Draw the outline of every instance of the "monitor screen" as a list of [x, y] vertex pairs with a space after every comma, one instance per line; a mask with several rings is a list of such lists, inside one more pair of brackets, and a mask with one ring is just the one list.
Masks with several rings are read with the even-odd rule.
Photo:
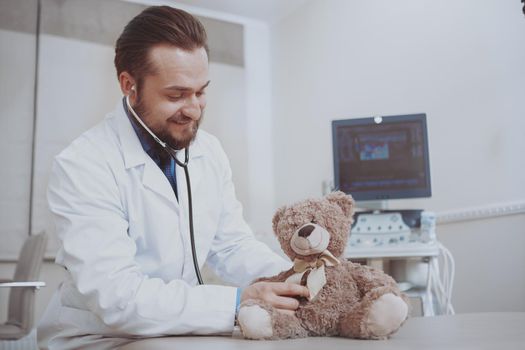
[[407, 115], [363, 118], [356, 119], [338, 120], [332, 122], [335, 188], [351, 195], [357, 200], [379, 200], [404, 198], [431, 197], [431, 189], [426, 121], [426, 114]]

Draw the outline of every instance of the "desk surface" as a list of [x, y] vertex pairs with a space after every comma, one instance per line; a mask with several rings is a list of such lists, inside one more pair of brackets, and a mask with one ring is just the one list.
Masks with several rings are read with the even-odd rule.
[[409, 319], [399, 332], [390, 339], [383, 341], [354, 340], [345, 338], [327, 337], [286, 340], [280, 341], [251, 341], [242, 339], [240, 334], [236, 333], [232, 336], [191, 336], [158, 338], [136, 341], [119, 348], [123, 350], [152, 349], [183, 349], [246, 350], [259, 350], [286, 349], [290, 350], [327, 349], [362, 349], [369, 350], [426, 349], [525, 349], [525, 313], [490, 313], [460, 314], [452, 316], [422, 317]]

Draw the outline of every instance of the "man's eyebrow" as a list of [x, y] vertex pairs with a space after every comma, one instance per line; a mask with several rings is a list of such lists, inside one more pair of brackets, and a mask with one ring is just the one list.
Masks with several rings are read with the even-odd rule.
[[[188, 87], [182, 86], [172, 85], [174, 86], [169, 86], [164, 89], [166, 90], [185, 91], [192, 91], [193, 89]], [[198, 91], [205, 89], [210, 83], [211, 81], [209, 80], [208, 82], [198, 89]]]

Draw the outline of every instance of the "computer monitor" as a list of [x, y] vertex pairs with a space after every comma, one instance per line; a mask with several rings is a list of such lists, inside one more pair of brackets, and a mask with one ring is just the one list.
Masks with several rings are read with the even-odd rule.
[[390, 199], [425, 197], [431, 197], [431, 187], [427, 131], [425, 114], [374, 117], [354, 119], [336, 120], [332, 123], [334, 173], [334, 188], [352, 195], [358, 201], [374, 200], [378, 201]]

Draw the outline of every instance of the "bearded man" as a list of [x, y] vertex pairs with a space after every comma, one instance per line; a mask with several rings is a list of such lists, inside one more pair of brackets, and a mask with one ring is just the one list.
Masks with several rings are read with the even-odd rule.
[[[250, 281], [264, 275], [272, 275], [289, 268], [290, 264], [254, 238], [242, 215], [242, 206], [236, 198], [228, 159], [217, 138], [199, 129], [206, 103], [206, 89], [210, 83], [208, 71], [208, 49], [205, 30], [197, 19], [184, 11], [165, 6], [149, 7], [129, 22], [116, 42], [115, 64], [123, 98], [105, 120], [79, 137], [55, 158], [48, 188], [48, 202], [55, 219], [57, 234], [61, 244], [55, 261], [67, 269], [67, 277], [53, 296], [38, 329], [39, 346], [45, 349], [113, 349], [141, 337], [187, 334], [223, 334], [232, 332], [239, 303], [250, 298], [262, 299], [285, 313], [291, 313], [300, 305], [294, 296], [308, 296], [307, 288], [294, 284], [262, 282], [250, 285]], [[240, 287], [199, 284], [197, 271], [206, 262], [223, 280]], [[184, 162], [187, 151], [187, 170], [192, 182], [186, 186], [185, 172], [174, 159]]]

